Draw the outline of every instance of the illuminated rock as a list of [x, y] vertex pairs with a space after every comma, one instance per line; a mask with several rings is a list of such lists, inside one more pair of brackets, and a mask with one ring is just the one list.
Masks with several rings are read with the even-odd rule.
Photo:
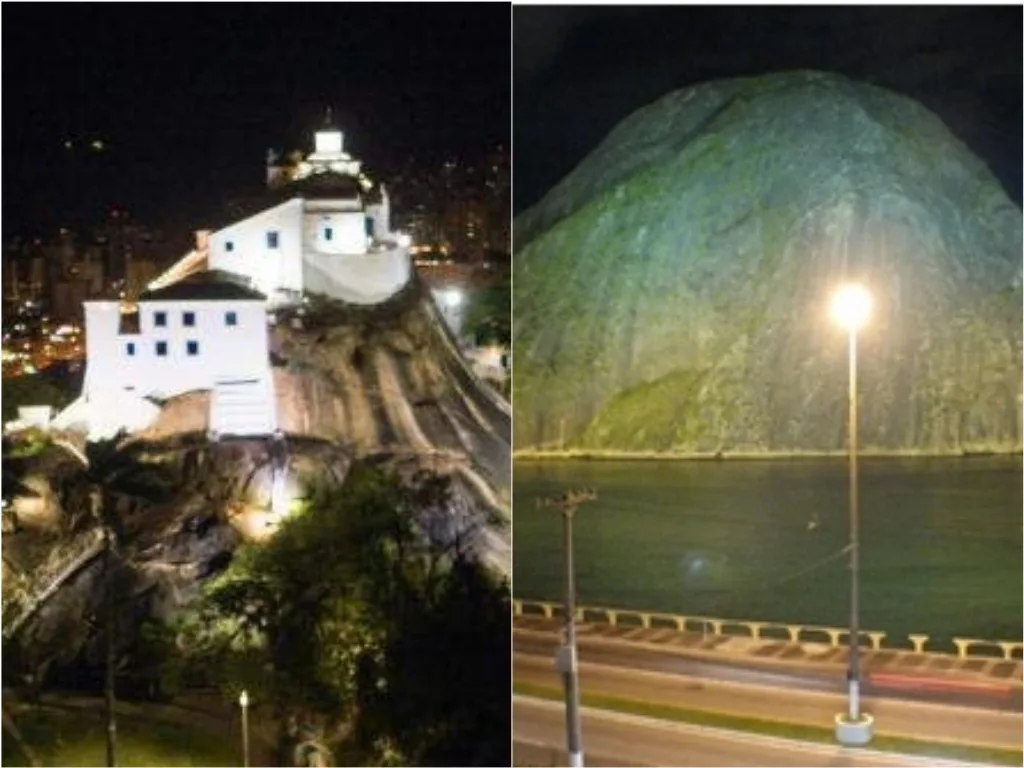
[[943, 452], [1020, 449], [1021, 412], [1021, 214], [986, 167], [928, 111], [907, 97], [834, 75], [800, 72], [707, 83], [671, 94], [629, 116], [578, 167], [517, 221], [514, 269], [514, 445], [518, 449], [559, 447], [707, 453], [842, 450], [846, 423], [847, 339], [828, 319], [828, 296], [845, 275], [862, 280], [874, 294], [874, 313], [860, 337], [861, 441], [867, 450]]

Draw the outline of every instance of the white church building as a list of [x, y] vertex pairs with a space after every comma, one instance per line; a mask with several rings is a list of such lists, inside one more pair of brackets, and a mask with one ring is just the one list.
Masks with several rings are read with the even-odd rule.
[[273, 434], [277, 427], [268, 345], [268, 310], [300, 303], [307, 292], [365, 306], [387, 301], [409, 282], [412, 269], [407, 236], [391, 231], [388, 193], [363, 175], [360, 163], [344, 151], [343, 134], [331, 125], [315, 134], [315, 151], [289, 167], [268, 165], [269, 206], [217, 230], [196, 232], [196, 248], [151, 284], [133, 305], [118, 301], [85, 302], [87, 367], [81, 396], [53, 420], [54, 428], [84, 430], [92, 440], [108, 437], [123, 429], [134, 431], [146, 428], [159, 415], [159, 401], [188, 392], [210, 391], [209, 429], [212, 437]]

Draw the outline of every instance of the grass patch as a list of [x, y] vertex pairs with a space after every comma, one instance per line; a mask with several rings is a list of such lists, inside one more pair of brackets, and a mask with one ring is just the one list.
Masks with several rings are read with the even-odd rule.
[[[599, 694], [581, 693], [581, 703], [585, 706], [653, 718], [744, 731], [766, 735], [822, 743], [835, 744], [832, 728], [803, 725], [645, 702]], [[871, 742], [871, 749], [918, 755], [940, 759], [1021, 766], [1024, 755], [1021, 751], [928, 742], [898, 736], [878, 735]], [[563, 700], [562, 692], [557, 688], [529, 683], [513, 682], [513, 690], [516, 694], [550, 700]]]
[[[237, 766], [241, 760], [240, 746], [212, 729], [208, 731], [164, 721], [143, 715], [118, 713], [117, 761], [119, 766]], [[46, 766], [106, 766], [105, 723], [101, 712], [45, 706], [24, 711], [15, 717], [15, 722], [25, 741]], [[27, 758], [5, 732], [2, 742], [2, 766], [28, 765]]]

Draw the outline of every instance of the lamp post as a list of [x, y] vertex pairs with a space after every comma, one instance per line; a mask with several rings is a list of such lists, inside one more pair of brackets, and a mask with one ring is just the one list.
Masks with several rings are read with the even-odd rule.
[[857, 746], [866, 744], [872, 739], [874, 718], [860, 711], [859, 594], [859, 525], [858, 482], [857, 355], [857, 334], [867, 321], [872, 309], [872, 297], [862, 285], [848, 284], [840, 288], [833, 297], [831, 305], [832, 318], [848, 333], [848, 358], [849, 378], [848, 401], [849, 520], [850, 584], [850, 615], [848, 685], [848, 712], [836, 716], [835, 731], [837, 741], [844, 745]]
[[578, 657], [575, 628], [576, 601], [573, 550], [572, 520], [581, 503], [597, 499], [596, 492], [592, 490], [568, 491], [561, 496], [541, 500], [539, 505], [556, 508], [562, 514], [563, 522], [566, 590], [564, 610], [565, 626], [563, 642], [556, 655], [556, 668], [562, 674], [566, 705], [567, 748], [570, 768], [582, 768], [584, 764], [581, 737], [579, 702]]
[[248, 768], [249, 764], [249, 748], [248, 725], [247, 709], [249, 704], [249, 698], [246, 690], [243, 690], [239, 697], [239, 703], [241, 708], [242, 730], [243, 754], [243, 767]]

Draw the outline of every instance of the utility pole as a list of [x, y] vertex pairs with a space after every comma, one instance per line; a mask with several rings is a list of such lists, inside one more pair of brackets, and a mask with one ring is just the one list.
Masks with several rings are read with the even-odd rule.
[[575, 627], [576, 605], [572, 521], [579, 506], [585, 502], [594, 500], [598, 497], [594, 490], [571, 490], [560, 496], [546, 498], [539, 501], [540, 506], [555, 508], [562, 514], [563, 522], [566, 577], [564, 614], [565, 624], [563, 643], [556, 653], [556, 667], [562, 676], [566, 705], [566, 723], [569, 764], [572, 768], [582, 768], [584, 764], [581, 737], [579, 702], [578, 657]]

